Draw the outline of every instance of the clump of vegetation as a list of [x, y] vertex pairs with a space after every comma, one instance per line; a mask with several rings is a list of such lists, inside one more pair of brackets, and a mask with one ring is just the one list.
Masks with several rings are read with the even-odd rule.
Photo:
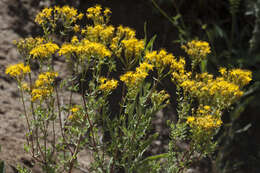
[[[109, 24], [111, 10], [98, 5], [87, 9], [86, 14], [80, 13], [75, 9], [67, 6], [50, 8], [45, 8], [37, 15], [35, 21], [43, 28], [43, 37], [28, 38], [15, 42], [23, 62], [7, 67], [6, 73], [16, 80], [20, 91], [27, 125], [27, 131], [26, 135], [27, 143], [25, 148], [42, 167], [44, 172], [71, 172], [77, 165], [78, 154], [84, 149], [90, 150], [94, 160], [87, 169], [91, 172], [183, 172], [190, 167], [193, 161], [198, 160], [211, 154], [215, 151], [217, 143], [212, 139], [222, 125], [221, 118], [224, 110], [227, 109], [243, 95], [243, 87], [249, 83], [252, 76], [250, 71], [239, 69], [233, 69], [219, 68], [220, 76], [215, 76], [204, 71], [201, 65], [211, 51], [209, 44], [203, 41], [194, 40], [182, 46], [190, 59], [191, 64], [187, 64], [185, 57], [177, 57], [163, 49], [159, 50], [152, 50], [153, 39], [149, 41], [136, 38], [134, 29], [122, 26], [115, 27]], [[170, 122], [171, 138], [169, 145], [169, 152], [154, 156], [145, 157], [145, 153], [152, 142], [159, 135], [151, 132], [151, 121], [154, 117], [155, 113], [167, 106], [170, 97], [165, 90], [158, 90], [158, 85], [166, 76], [171, 76], [173, 83], [177, 88], [178, 116], [178, 122]], [[61, 82], [57, 80], [58, 74], [54, 65], [54, 58], [65, 58], [71, 76], [65, 76]], [[60, 94], [61, 90], [70, 90], [69, 103], [63, 104], [60, 100]], [[110, 110], [111, 98], [116, 102], [119, 110], [115, 113]], [[75, 93], [80, 93], [82, 102], [74, 104], [73, 97]], [[184, 150], [180, 150], [179, 142], [186, 142], [189, 147]], [[39, 71], [31, 71], [32, 63], [39, 63]], [[89, 19], [91, 24], [83, 25], [81, 19]], [[109, 140], [105, 139], [104, 135], [108, 133]], [[160, 162], [163, 158], [168, 161]]]

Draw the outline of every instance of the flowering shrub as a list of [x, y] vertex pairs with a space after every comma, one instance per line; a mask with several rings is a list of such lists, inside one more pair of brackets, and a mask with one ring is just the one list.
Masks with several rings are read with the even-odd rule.
[[[201, 72], [197, 68], [210, 52], [209, 43], [194, 40], [182, 46], [191, 61], [191, 71], [189, 71], [184, 57], [177, 57], [163, 49], [157, 51], [151, 50], [151, 42], [137, 39], [133, 29], [121, 26], [116, 27], [108, 25], [111, 11], [98, 5], [87, 9], [86, 14], [78, 13], [76, 9], [66, 6], [43, 9], [36, 17], [35, 22], [41, 26], [44, 32], [43, 37], [21, 39], [16, 44], [24, 62], [7, 68], [5, 72], [16, 80], [20, 91], [28, 130], [26, 136], [27, 142], [26, 149], [41, 166], [45, 172], [70, 172], [76, 167], [78, 153], [85, 148], [91, 151], [94, 160], [88, 169], [93, 172], [156, 172], [160, 171], [175, 172], [182, 172], [190, 166], [192, 162], [210, 154], [215, 150], [216, 144], [212, 139], [222, 124], [221, 117], [224, 110], [237, 101], [243, 94], [242, 88], [251, 81], [251, 72], [240, 69], [234, 69], [228, 70], [220, 67], [220, 76], [216, 77], [206, 72]], [[178, 122], [171, 122], [171, 137], [168, 153], [144, 158], [144, 154], [158, 134], [151, 134], [151, 121], [155, 113], [169, 104], [169, 94], [163, 90], [158, 91], [158, 83], [167, 76], [171, 76], [173, 82], [177, 88], [178, 114]], [[53, 56], [66, 59], [71, 76], [66, 76], [61, 83], [57, 79], [58, 73], [55, 69]], [[116, 91], [120, 92], [117, 111], [115, 115], [111, 113], [109, 100]], [[60, 90], [70, 90], [69, 103], [61, 103], [59, 94]], [[177, 142], [187, 141], [190, 147], [185, 151], [180, 152]], [[40, 64], [38, 72], [31, 72], [30, 67], [34, 61]], [[80, 93], [82, 99], [81, 103], [74, 104], [73, 94]], [[91, 20], [92, 25], [80, 25], [80, 21], [85, 17]], [[166, 158], [169, 162], [161, 163], [160, 158]], [[54, 40], [63, 40], [62, 45]], [[109, 135], [109, 140], [105, 139], [105, 134]], [[26, 99], [30, 104], [26, 105]]]

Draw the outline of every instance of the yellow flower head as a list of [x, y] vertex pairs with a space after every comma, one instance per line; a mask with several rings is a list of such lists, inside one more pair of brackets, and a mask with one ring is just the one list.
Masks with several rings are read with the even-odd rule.
[[139, 67], [137, 67], [135, 72], [129, 71], [126, 73], [120, 76], [120, 80], [124, 82], [128, 87], [136, 87], [148, 76], [148, 72], [153, 69], [153, 65], [150, 64], [146, 62], [144, 62], [140, 64]]
[[222, 123], [221, 119], [217, 118], [215, 118], [211, 115], [205, 115], [207, 116], [203, 116], [195, 117], [191, 116], [187, 118], [187, 123], [193, 128], [207, 130], [212, 130], [218, 128], [222, 125]]
[[[76, 55], [81, 58], [90, 58], [95, 57], [100, 58], [111, 57], [112, 53], [106, 47], [106, 46], [100, 43], [90, 41], [86, 39], [82, 39], [77, 45], [69, 44], [67, 43], [63, 44], [58, 53], [60, 55], [65, 55], [69, 56], [74, 53]], [[72, 41], [74, 44], [76, 40]]]
[[42, 100], [46, 98], [52, 94], [53, 90], [53, 88], [51, 87], [43, 87], [41, 88], [34, 88], [31, 93], [32, 98], [32, 102], [35, 102], [37, 100]]
[[53, 30], [56, 26], [57, 21], [60, 20], [65, 24], [65, 23], [70, 25], [78, 20], [82, 19], [83, 15], [84, 14], [79, 14], [78, 16], [77, 10], [71, 7], [67, 6], [59, 7], [60, 6], [56, 6], [53, 8], [46, 8], [42, 10], [42, 11], [38, 13], [35, 19], [35, 22], [42, 26], [44, 28], [46, 28], [46, 24], [49, 24], [47, 25], [48, 27], [51, 26]]
[[76, 17], [80, 20], [85, 16], [83, 15], [85, 14], [81, 13]]
[[165, 69], [163, 68], [170, 67], [170, 70], [175, 71], [175, 74], [182, 73], [184, 73], [185, 66], [185, 62], [184, 58], [180, 58], [179, 61], [170, 53], [167, 53], [167, 51], [163, 49], [158, 52], [156, 51], [148, 52], [148, 50], [145, 54], [145, 60], [152, 63], [155, 67]]
[[56, 72], [47, 72], [39, 74], [38, 78], [35, 82], [35, 87], [39, 88], [40, 87], [44, 86], [48, 86], [52, 84], [54, 81], [54, 80], [58, 75], [58, 73]]
[[47, 42], [49, 43], [41, 44], [39, 45], [34, 48], [30, 51], [30, 55], [34, 56], [32, 57], [35, 58], [48, 58], [56, 52], [59, 48], [59, 46], [58, 45], [51, 42]]
[[122, 44], [124, 49], [125, 49], [125, 56], [126, 58], [130, 58], [134, 57], [138, 58], [141, 54], [144, 49], [144, 41], [142, 40], [138, 40], [135, 38], [131, 38], [133, 39], [126, 40], [122, 40]]
[[107, 16], [112, 13], [110, 9], [109, 8], [105, 8], [104, 12], [104, 16]]
[[58, 75], [58, 73], [54, 72], [46, 72], [39, 74], [38, 78], [35, 82], [34, 86], [31, 93], [32, 99], [33, 102], [37, 100], [42, 100], [50, 96], [53, 92], [53, 85], [52, 85], [54, 81], [55, 77], [59, 76]]
[[51, 20], [51, 18], [53, 10], [52, 8], [45, 8], [39, 13], [38, 13], [35, 19], [35, 22], [41, 25], [46, 22], [48, 21], [46, 20]]
[[187, 117], [187, 123], [190, 124], [194, 122], [195, 121], [195, 117], [191, 116]]
[[116, 89], [118, 84], [118, 81], [117, 81], [113, 79], [110, 80], [106, 78], [102, 77], [103, 78], [99, 78], [101, 79], [99, 80], [101, 84], [99, 87], [99, 89], [103, 91], [108, 93], [109, 92], [112, 90]]
[[87, 13], [86, 14], [87, 18], [91, 19], [94, 23], [94, 25], [99, 24], [104, 24], [105, 21], [104, 18], [105, 17], [107, 23], [109, 19], [109, 13], [110, 13], [112, 12], [108, 9], [106, 9], [103, 11], [104, 15], [102, 13], [102, 7], [99, 5], [94, 6], [96, 7], [92, 7], [87, 9]]
[[79, 25], [75, 25], [73, 28], [74, 32], [76, 32], [76, 33], [80, 31], [80, 26]]
[[71, 43], [74, 44], [78, 43], [79, 41], [77, 36], [73, 36], [71, 40]]
[[193, 40], [192, 41], [187, 43], [187, 45], [183, 45], [182, 47], [188, 55], [190, 55], [192, 59], [196, 59], [200, 60], [205, 59], [208, 54], [211, 53], [210, 47], [208, 42], [203, 41], [199, 41]]
[[18, 63], [20, 64], [11, 65], [7, 67], [5, 73], [10, 75], [12, 77], [18, 79], [22, 78], [25, 74], [30, 73], [31, 71], [30, 67], [27, 64], [25, 67], [23, 63]]
[[70, 110], [70, 112], [75, 113], [77, 113], [79, 110], [80, 109], [76, 106], [72, 107]]
[[248, 84], [252, 79], [252, 72], [247, 70], [237, 69], [233, 69], [228, 72], [228, 76], [227, 78], [232, 82], [240, 86], [241, 87], [242, 87]]
[[227, 71], [227, 69], [223, 67], [219, 68], [219, 71], [221, 75], [225, 75]]

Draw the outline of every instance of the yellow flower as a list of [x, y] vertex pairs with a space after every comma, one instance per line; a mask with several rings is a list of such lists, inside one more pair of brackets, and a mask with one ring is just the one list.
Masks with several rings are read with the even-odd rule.
[[206, 58], [206, 56], [210, 53], [211, 53], [210, 47], [208, 42], [203, 41], [199, 41], [193, 40], [192, 41], [187, 43], [187, 45], [183, 45], [182, 47], [189, 56], [190, 54], [193, 58], [193, 56], [197, 58]]
[[180, 73], [183, 74], [185, 70], [185, 62], [184, 58], [180, 58], [179, 61], [171, 54], [166, 52], [167, 51], [163, 49], [158, 52], [156, 51], [148, 52], [148, 50], [145, 54], [145, 60], [152, 63], [156, 67], [160, 69], [161, 68], [163, 69], [167, 67], [170, 67], [170, 70], [175, 71], [174, 76], [176, 77], [180, 75]]
[[73, 120], [74, 119], [74, 115], [72, 114], [68, 116], [69, 121], [70, 120]]
[[228, 72], [228, 76], [227, 78], [232, 82], [240, 86], [241, 87], [242, 87], [248, 84], [252, 79], [252, 72], [247, 70], [237, 69], [233, 69]]
[[70, 112], [75, 113], [77, 113], [79, 110], [79, 108], [75, 106], [76, 107], [72, 107], [70, 110]]
[[136, 87], [148, 76], [148, 72], [153, 69], [153, 65], [150, 64], [146, 62], [144, 62], [140, 64], [139, 67], [137, 67], [135, 72], [129, 71], [126, 73], [120, 76], [120, 80], [124, 82], [127, 86], [133, 88], [131, 87]]
[[136, 72], [148, 71], [152, 70], [154, 66], [153, 65], [148, 63], [149, 62], [144, 62], [140, 64], [139, 67], [136, 68]]
[[136, 57], [137, 59], [140, 55], [141, 57], [141, 53], [144, 49], [144, 41], [142, 40], [138, 40], [135, 38], [131, 38], [133, 39], [126, 40], [122, 40], [122, 44], [124, 49], [125, 49], [125, 57], [128, 58]]
[[109, 8], [105, 8], [104, 12], [104, 16], [107, 16], [112, 13], [110, 9]]
[[98, 17], [101, 13], [102, 7], [100, 5], [96, 5], [95, 7], [88, 8], [87, 11], [87, 17], [89, 18]]
[[77, 36], [73, 36], [71, 40], [71, 43], [74, 44], [78, 43], [79, 41]]
[[136, 31], [128, 27], [124, 27], [120, 25], [120, 26], [117, 27], [117, 29], [116, 36], [120, 38], [121, 39], [124, 35], [124, 39], [127, 40], [135, 38], [136, 33], [134, 32]]
[[227, 72], [226, 68], [221, 67], [219, 70], [219, 72], [222, 74], [220, 75], [225, 75], [226, 71]]
[[74, 32], [79, 32], [80, 30], [80, 26], [79, 25], [75, 25], [73, 28]]
[[110, 39], [111, 40], [114, 33], [115, 28], [112, 26], [106, 26], [108, 27], [104, 27], [102, 31], [100, 33], [100, 39], [106, 44], [110, 43]]
[[25, 39], [21, 39], [18, 41], [16, 41], [15, 45], [17, 46], [18, 50], [19, 51], [21, 55], [28, 56], [29, 52], [34, 48], [39, 45], [44, 43], [45, 42], [44, 38], [38, 37], [34, 38], [30, 37]]
[[80, 20], [85, 16], [83, 15], [85, 14], [81, 13], [76, 17]]
[[34, 48], [30, 51], [30, 55], [34, 56], [32, 57], [35, 58], [37, 57], [42, 58], [47, 58], [49, 57], [56, 52], [59, 48], [59, 46], [58, 45], [51, 42], [47, 42], [49, 43], [41, 44], [39, 45]]
[[130, 71], [128, 71], [128, 72], [120, 76], [120, 80], [122, 81], [127, 85], [131, 85], [135, 82], [134, 79], [134, 72]]
[[38, 78], [35, 82], [35, 86], [38, 88], [43, 86], [50, 85], [54, 82], [54, 80], [58, 75], [58, 73], [56, 72], [47, 72], [39, 74]]
[[11, 65], [7, 67], [5, 73], [8, 74], [12, 77], [18, 79], [22, 78], [24, 75], [31, 72], [30, 68], [27, 64], [25, 67], [23, 63], [18, 63], [20, 64]]
[[46, 19], [51, 20], [51, 18], [53, 10], [52, 8], [47, 8], [43, 9], [40, 13], [38, 13], [35, 19], [35, 22], [41, 25], [45, 22], [46, 22]]
[[32, 102], [35, 102], [37, 100], [42, 100], [51, 95], [53, 91], [53, 88], [51, 87], [46, 88], [48, 87], [46, 87], [42, 87], [44, 88], [37, 88], [33, 89], [31, 93], [32, 97]]
[[194, 116], [187, 117], [187, 123], [193, 128], [201, 129], [206, 130], [210, 130], [218, 128], [222, 125], [222, 123], [221, 119], [217, 118], [215, 118], [211, 115], [204, 115], [206, 116], [192, 117]]
[[71, 7], [67, 6], [60, 7], [56, 6], [53, 8], [46, 8], [42, 10], [42, 11], [38, 13], [35, 19], [35, 22], [41, 25], [41, 26], [45, 28], [46, 27], [45, 24], [49, 23], [53, 30], [56, 26], [57, 21], [60, 20], [64, 23], [68, 23], [70, 24], [74, 22], [78, 19], [80, 20], [83, 16], [82, 15], [84, 14], [79, 14], [78, 16], [77, 10]]
[[63, 6], [62, 8], [56, 8], [56, 12], [68, 21], [72, 21], [75, 22], [77, 20], [78, 16], [77, 10], [71, 7], [67, 6]]
[[106, 78], [102, 77], [101, 77], [99, 81], [100, 81], [101, 85], [100, 84], [99, 89], [106, 92], [110, 92], [112, 90], [117, 88], [118, 83], [119, 82], [113, 79], [110, 80]]
[[111, 42], [112, 36], [113, 38], [115, 28], [112, 26], [106, 26], [98, 24], [93, 27], [92, 26], [88, 26], [84, 32], [84, 33], [89, 40], [92, 41], [96, 42], [100, 42], [104, 44], [109, 44]]
[[39, 74], [38, 78], [35, 82], [34, 86], [31, 93], [32, 99], [33, 102], [37, 100], [42, 100], [50, 96], [53, 92], [53, 87], [52, 85], [54, 81], [55, 77], [59, 76], [58, 75], [58, 73], [54, 72], [46, 72]]
[[86, 39], [82, 39], [77, 45], [69, 44], [67, 43], [63, 44], [58, 53], [60, 55], [67, 55], [69, 56], [74, 53], [76, 55], [80, 58], [90, 58], [95, 57], [100, 58], [111, 57], [112, 53], [106, 47], [106, 46], [100, 43], [94, 42], [92, 42]]
[[[86, 14], [87, 18], [91, 19], [94, 23], [94, 25], [99, 24], [104, 24], [104, 16], [102, 14], [102, 7], [99, 5], [94, 6], [96, 7], [92, 7], [87, 9], [87, 13]], [[109, 17], [107, 16], [105, 15], [105, 17]]]
[[204, 107], [205, 110], [209, 111], [211, 108], [210, 106], [206, 105]]
[[188, 124], [194, 122], [195, 121], [195, 117], [191, 116], [187, 117], [187, 122]]

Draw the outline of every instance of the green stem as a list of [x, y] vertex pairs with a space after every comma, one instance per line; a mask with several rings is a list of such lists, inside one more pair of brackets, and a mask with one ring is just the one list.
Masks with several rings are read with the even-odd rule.
[[[28, 147], [30, 146], [29, 138], [31, 136], [32, 135], [31, 132], [32, 132], [31, 127], [29, 120], [28, 114], [27, 113], [24, 99], [24, 95], [23, 91], [22, 86], [20, 86], [20, 90], [22, 103], [23, 107], [26, 120], [27, 126], [29, 132], [28, 136], [29, 135], [29, 137], [27, 136], [26, 135], [26, 139]], [[32, 147], [33, 149], [33, 146]]]

